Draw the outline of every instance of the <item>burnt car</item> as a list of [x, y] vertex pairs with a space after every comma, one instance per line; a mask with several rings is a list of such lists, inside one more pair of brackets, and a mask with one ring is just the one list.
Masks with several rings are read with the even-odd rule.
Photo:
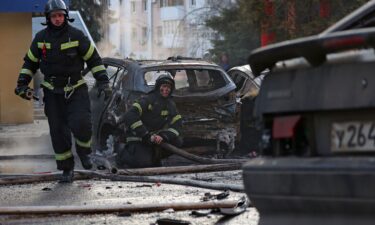
[[213, 63], [198, 59], [179, 57], [172, 57], [166, 60], [139, 60], [108, 58], [103, 58], [103, 62], [107, 69], [114, 94], [105, 103], [101, 98], [101, 101], [93, 101], [92, 106], [94, 117], [94, 142], [95, 148], [101, 151], [113, 147], [123, 144], [125, 140], [125, 124], [119, 124], [117, 123], [133, 103], [137, 99], [153, 90], [156, 78], [163, 74], [169, 74], [174, 77], [176, 88], [173, 94], [173, 98], [182, 117], [183, 121], [182, 135], [184, 139], [184, 148], [207, 145], [216, 146], [222, 146], [224, 143], [223, 149], [230, 151], [234, 149], [234, 143], [239, 124], [238, 113], [235, 90], [236, 86], [224, 70], [217, 65]]
[[228, 74], [235, 84], [236, 86], [236, 90], [237, 96], [241, 98], [247, 94], [248, 93], [253, 91], [253, 90], [257, 91], [260, 89], [261, 83], [264, 77], [267, 73], [269, 71], [263, 71], [261, 75], [257, 76], [254, 75], [250, 67], [250, 65], [244, 65], [240, 66], [237, 66], [232, 68], [227, 71]]
[[247, 155], [251, 157], [257, 156], [259, 153], [259, 141], [261, 136], [261, 132], [259, 128], [258, 121], [254, 114], [255, 101], [263, 79], [268, 72], [268, 70], [263, 71], [259, 76], [255, 76], [252, 71], [249, 65], [244, 65], [242, 66], [237, 66], [232, 68], [227, 72], [228, 74], [236, 85], [236, 94], [240, 104], [240, 124], [239, 141], [237, 151], [240, 155]]
[[264, 79], [256, 102], [255, 113], [262, 121], [262, 156], [248, 163], [243, 170], [245, 189], [251, 200], [260, 213], [260, 224], [372, 224], [375, 219], [375, 156], [375, 103], [374, 99], [375, 83], [375, 55], [374, 51], [375, 41], [375, 0], [370, 2], [319, 35], [278, 43], [253, 51], [249, 58], [249, 63], [256, 76], [266, 69], [271, 70]]

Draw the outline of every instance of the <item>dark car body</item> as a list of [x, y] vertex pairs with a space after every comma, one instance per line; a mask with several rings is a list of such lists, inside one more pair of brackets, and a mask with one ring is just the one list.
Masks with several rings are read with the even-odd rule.
[[178, 110], [183, 119], [183, 125], [182, 132], [184, 140], [184, 147], [189, 147], [197, 145], [204, 145], [212, 142], [216, 147], [217, 136], [224, 132], [228, 132], [236, 136], [237, 128], [239, 124], [235, 91], [236, 86], [226, 73], [220, 67], [213, 63], [198, 59], [178, 58], [173, 58], [166, 60], [134, 60], [126, 59], [104, 58], [103, 62], [106, 67], [109, 74], [113, 91], [112, 95], [107, 102], [98, 101], [94, 102], [92, 106], [94, 114], [94, 133], [96, 149], [107, 149], [108, 140], [114, 140], [115, 144], [124, 142], [125, 129], [126, 125], [117, 123], [133, 103], [137, 99], [153, 90], [156, 78], [160, 75], [166, 73], [171, 75], [175, 78], [176, 88], [172, 94]]
[[319, 35], [278, 43], [253, 51], [248, 60], [256, 76], [266, 69], [271, 69], [263, 81], [256, 103], [256, 114], [262, 121], [262, 157], [254, 160], [244, 167], [244, 184], [248, 195], [260, 213], [260, 224], [372, 224], [375, 219], [375, 135], [375, 103], [374, 99], [375, 87], [375, 56], [374, 52], [375, 40], [375, 28], [373, 28], [375, 16], [375, 1], [372, 1]]

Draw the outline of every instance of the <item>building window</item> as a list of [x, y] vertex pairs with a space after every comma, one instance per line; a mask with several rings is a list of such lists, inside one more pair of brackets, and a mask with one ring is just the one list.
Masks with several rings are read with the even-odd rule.
[[174, 33], [178, 32], [180, 21], [181, 20], [165, 20], [167, 21], [163, 21], [163, 29], [164, 35], [172, 34], [176, 34]]
[[145, 45], [147, 41], [147, 27], [142, 27], [142, 36], [141, 45]]
[[191, 4], [191, 6], [195, 6], [196, 4], [196, 0], [190, 0]]
[[163, 33], [162, 33], [163, 31], [162, 26], [158, 26], [156, 29], [156, 41], [157, 45], [161, 46], [160, 45], [162, 44]]
[[137, 39], [137, 30], [134, 26], [132, 29], [132, 31], [131, 35], [133, 40]]
[[144, 11], [147, 11], [147, 0], [142, 0], [142, 4]]
[[135, 1], [132, 1], [131, 4], [131, 12], [135, 13], [136, 11], [136, 6], [135, 8], [136, 4], [135, 6]]
[[179, 6], [183, 6], [184, 4], [184, 0], [160, 0], [160, 7], [164, 7]]

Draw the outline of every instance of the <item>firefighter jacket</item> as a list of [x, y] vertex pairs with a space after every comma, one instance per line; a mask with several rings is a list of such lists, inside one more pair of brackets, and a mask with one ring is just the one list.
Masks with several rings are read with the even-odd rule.
[[125, 113], [124, 120], [125, 124], [128, 126], [127, 135], [127, 142], [132, 141], [140, 141], [142, 137], [152, 134], [157, 134], [163, 137], [167, 142], [173, 140], [180, 135], [180, 131], [182, 124], [182, 120], [181, 116], [178, 112], [176, 106], [174, 102], [171, 98], [165, 98], [160, 95], [157, 91], [153, 91], [148, 95], [135, 102], [126, 114]]
[[81, 76], [81, 72], [84, 68], [84, 63], [86, 62], [96, 80], [105, 79], [108, 81], [105, 68], [101, 59], [94, 46], [84, 34], [83, 32], [72, 26], [67, 23], [60, 29], [56, 29], [48, 27], [38, 32], [33, 40], [29, 50], [24, 58], [24, 63], [20, 72], [18, 83], [18, 85], [28, 85], [38, 68], [39, 68], [44, 75], [45, 79], [42, 85], [48, 89], [53, 90], [55, 86], [63, 86], [68, 79], [74, 84], [80, 86], [78, 85], [85, 83]]

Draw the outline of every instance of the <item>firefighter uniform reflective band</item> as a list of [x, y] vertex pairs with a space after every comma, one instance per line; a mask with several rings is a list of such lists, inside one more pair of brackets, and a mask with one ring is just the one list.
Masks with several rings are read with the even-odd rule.
[[84, 55], [83, 59], [86, 61], [92, 57], [90, 56], [92, 56], [95, 49], [94, 45], [91, 43], [90, 42], [90, 46], [89, 49], [85, 55]]
[[142, 114], [142, 108], [140, 104], [138, 103], [134, 103], [133, 106], [138, 109], [140, 117]]
[[77, 139], [76, 140], [77, 145], [82, 147], [89, 148], [91, 147], [91, 138], [89, 141], [85, 142], [81, 141]]
[[69, 48], [78, 47], [79, 45], [79, 41], [74, 41], [72, 42], [62, 43], [61, 46], [61, 50], [64, 50]]
[[173, 118], [171, 122], [171, 124], [173, 124], [179, 120], [180, 119], [182, 119], [181, 115], [177, 115], [174, 117]]
[[93, 74], [100, 71], [105, 71], [106, 70], [104, 66], [105, 65], [98, 65], [100, 66], [96, 66], [91, 69], [91, 71]]
[[55, 154], [55, 159], [60, 161], [65, 160], [72, 157], [73, 156], [71, 150], [69, 150], [65, 152], [60, 154]]
[[24, 69], [21, 69], [20, 73], [23, 74], [30, 75], [32, 77], [34, 74], [31, 70], [23, 68]]
[[83, 84], [86, 83], [85, 80], [82, 79], [78, 81], [75, 85], [69, 86], [64, 87], [64, 91], [67, 92], [69, 92], [73, 90]]
[[179, 132], [175, 129], [171, 128], [168, 128], [167, 131], [169, 131], [173, 133], [177, 136], [179, 136]]
[[142, 120], [141, 122], [140, 120], [136, 122], [131, 125], [130, 128], [134, 130], [135, 129], [138, 127], [142, 126], [143, 125]]
[[[86, 83], [84, 79], [82, 79], [78, 81], [75, 85], [69, 86], [65, 86], [64, 89], [65, 92], [69, 92], [83, 84]], [[44, 81], [40, 84], [42, 85], [50, 90], [54, 90], [55, 87], [53, 85], [46, 81]]]
[[39, 60], [39, 59], [35, 57], [30, 49], [29, 50], [27, 54], [28, 58], [32, 61], [34, 62], [38, 62]]
[[166, 116], [170, 113], [166, 110], [162, 110], [164, 111], [161, 111], [161, 116]]
[[142, 138], [136, 137], [127, 137], [126, 140], [126, 142], [131, 142], [135, 141], [138, 142], [142, 141]]
[[44, 45], [46, 49], [51, 49], [51, 45], [52, 44], [43, 42], [39, 42], [37, 43], [38, 47], [38, 48], [43, 49], [43, 47]]

